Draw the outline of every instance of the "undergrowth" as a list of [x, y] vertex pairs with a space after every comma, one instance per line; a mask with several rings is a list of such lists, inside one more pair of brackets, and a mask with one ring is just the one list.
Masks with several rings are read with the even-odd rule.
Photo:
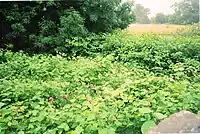
[[62, 134], [66, 133], [77, 134], [83, 133], [90, 134], [113, 134], [117, 133], [122, 134], [137, 134], [144, 133], [154, 126], [161, 120], [176, 112], [183, 110], [188, 110], [196, 114], [200, 114], [200, 80], [199, 76], [200, 60], [200, 47], [199, 38], [195, 37], [186, 37], [182, 36], [174, 37], [167, 37], [150, 34], [136, 35], [131, 35], [126, 33], [116, 32], [117, 33], [106, 35], [89, 37], [85, 39], [81, 38], [76, 38], [72, 41], [67, 41], [65, 46], [72, 46], [71, 52], [67, 54], [60, 53], [56, 56], [48, 55], [29, 55], [22, 53], [2, 52], [0, 70], [0, 133], [20, 133], [18, 134], [29, 133]]

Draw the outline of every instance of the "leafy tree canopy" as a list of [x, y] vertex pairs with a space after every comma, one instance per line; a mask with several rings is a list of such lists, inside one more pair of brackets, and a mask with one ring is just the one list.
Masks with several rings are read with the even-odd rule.
[[198, 23], [199, 21], [199, 0], [183, 0], [180, 2], [176, 2], [172, 7], [175, 11], [175, 13], [170, 16], [169, 21], [170, 23], [179, 24], [187, 24]]
[[54, 52], [57, 47], [64, 44], [65, 40], [75, 37], [82, 37], [86, 36], [91, 33], [110, 32], [118, 28], [126, 28], [129, 24], [133, 22], [135, 17], [132, 12], [132, 5], [128, 3], [124, 3], [120, 0], [67, 0], [65, 1], [43, 1], [9, 2], [0, 2], [1, 28], [1, 38], [4, 38], [1, 41], [1, 47], [5, 44], [11, 43], [14, 45], [14, 49], [18, 50], [20, 49], [24, 49], [32, 51], [34, 50], [39, 51], [50, 52]]
[[137, 23], [146, 24], [150, 23], [150, 21], [148, 17], [148, 16], [150, 12], [151, 11], [147, 8], [145, 8], [140, 4], [136, 4], [135, 7], [134, 12], [135, 10], [136, 20]]
[[166, 22], [166, 16], [162, 13], [157, 13], [155, 18], [155, 22], [159, 24], [167, 23]]

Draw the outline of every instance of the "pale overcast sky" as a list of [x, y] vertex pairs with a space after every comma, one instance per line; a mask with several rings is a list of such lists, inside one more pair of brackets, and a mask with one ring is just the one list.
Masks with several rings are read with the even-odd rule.
[[135, 0], [136, 5], [137, 4], [140, 4], [147, 8], [149, 8], [151, 13], [150, 16], [154, 16], [158, 13], [161, 12], [165, 14], [168, 14], [173, 13], [173, 9], [171, 9], [171, 5], [172, 5], [176, 2], [181, 0]]

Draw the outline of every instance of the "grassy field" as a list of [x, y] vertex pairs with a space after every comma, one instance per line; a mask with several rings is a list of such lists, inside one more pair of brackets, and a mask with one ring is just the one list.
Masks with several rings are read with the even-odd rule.
[[170, 34], [177, 31], [178, 30], [183, 29], [189, 26], [182, 25], [178, 25], [162, 24], [131, 24], [128, 29], [128, 31], [132, 32], [133, 33], [145, 33], [149, 32], [163, 34]]

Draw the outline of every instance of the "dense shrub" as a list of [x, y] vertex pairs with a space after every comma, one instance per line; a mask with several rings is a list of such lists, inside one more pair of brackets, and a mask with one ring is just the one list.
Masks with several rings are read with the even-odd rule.
[[[199, 82], [195, 81], [190, 82], [185, 79], [173, 79], [168, 76], [158, 76], [144, 69], [139, 69], [139, 67], [126, 67], [114, 61], [115, 57], [111, 55], [103, 57], [99, 55], [95, 58], [83, 58], [79, 57], [72, 60], [68, 60], [59, 56], [52, 56], [36, 55], [31, 57], [21, 53], [16, 53], [6, 52], [5, 57], [7, 61], [0, 65], [0, 133], [50, 133], [54, 134], [59, 133], [73, 133], [78, 134], [82, 133], [91, 134], [104, 134], [106, 133], [113, 134], [117, 133], [122, 134], [128, 134], [132, 133], [139, 134], [146, 131], [153, 126], [145, 125], [149, 123], [154, 124], [165, 118], [171, 114], [183, 109], [197, 113], [200, 111], [199, 107], [200, 103], [200, 86]], [[179, 71], [182, 72], [181, 68], [178, 67]]]
[[1, 47], [11, 43], [13, 44], [13, 49], [17, 51], [18, 50], [27, 50], [31, 52], [35, 51], [38, 52], [46, 52], [55, 53], [56, 49], [64, 44], [66, 39], [70, 39], [73, 37], [84, 37], [90, 33], [109, 32], [117, 28], [126, 28], [129, 24], [133, 22], [134, 16], [131, 10], [131, 6], [127, 3], [122, 4], [121, 0], [71, 0], [69, 1], [42, 1], [20, 2], [0, 2], [0, 6], [1, 10], [0, 12], [1, 18], [1, 31], [3, 31], [1, 34]]
[[[139, 66], [159, 74], [171, 74], [175, 73], [173, 68], [180, 65], [184, 66], [185, 70], [189, 69], [190, 67], [190, 71], [185, 71], [185, 75], [191, 76], [196, 75], [196, 71], [200, 68], [200, 45], [199, 43], [200, 41], [198, 36], [193, 36], [189, 37], [183, 36], [178, 36], [172, 37], [161, 36], [154, 34], [148, 34], [134, 35], [119, 31], [116, 31], [110, 34], [106, 34], [92, 35], [84, 38], [80, 37], [76, 37], [71, 39], [66, 40], [66, 43], [62, 45], [57, 47], [56, 50], [60, 55], [68, 57], [84, 56], [88, 56], [93, 57], [98, 53], [105, 55], [111, 54], [111, 55], [115, 56], [115, 60], [133, 66]], [[191, 62], [188, 67], [188, 62], [193, 61], [195, 62]]]
[[[112, 34], [108, 35], [106, 39], [101, 43], [102, 53], [106, 55], [108, 54], [112, 54], [114, 55], [116, 60], [130, 65], [138, 65], [157, 73], [160, 71], [165, 74], [169, 74], [173, 73], [173, 66], [175, 66], [180, 63], [183, 64], [191, 60], [195, 60], [192, 65], [188, 66], [186, 64], [185, 68], [193, 66], [196, 70], [200, 68], [199, 64], [200, 62], [200, 45], [199, 43], [200, 41], [198, 36], [188, 37], [183, 36], [175, 37], [169, 37], [150, 34], [136, 35], [134, 35], [134, 36], [130, 34], [117, 32], [117, 33]], [[194, 72], [196, 71], [192, 70], [190, 71]], [[190, 74], [187, 75], [191, 75], [191, 72]]]
[[180, 29], [179, 32], [178, 30], [176, 34], [186, 36], [200, 36], [200, 24], [194, 24], [186, 28], [182, 29]]
[[[29, 35], [34, 43], [34, 49], [38, 49], [41, 51], [56, 52], [56, 55], [38, 54], [29, 55], [22, 52], [15, 53], [8, 51], [0, 51], [0, 133], [4, 134], [11, 133], [27, 134], [37, 133], [54, 134], [58, 133], [87, 134], [139, 134], [144, 133], [156, 125], [159, 121], [180, 110], [188, 110], [196, 114], [200, 114], [200, 76], [199, 72], [200, 66], [200, 41], [198, 36], [192, 36], [188, 37], [182, 36], [162, 36], [154, 34], [147, 34], [135, 35], [117, 31], [109, 34], [102, 33], [98, 35], [94, 34], [84, 37], [74, 37], [70, 35], [84, 36], [89, 30], [83, 26], [84, 20], [78, 12], [74, 10], [69, 11], [65, 10], [63, 16], [58, 19], [61, 28], [57, 29], [55, 21], [43, 21], [38, 25], [39, 31], [38, 33], [39, 37], [33, 34]], [[65, 23], [73, 24], [76, 20], [76, 27], [66, 27]], [[17, 24], [13, 27], [24, 31], [22, 26]], [[77, 29], [74, 32], [73, 28]]]

